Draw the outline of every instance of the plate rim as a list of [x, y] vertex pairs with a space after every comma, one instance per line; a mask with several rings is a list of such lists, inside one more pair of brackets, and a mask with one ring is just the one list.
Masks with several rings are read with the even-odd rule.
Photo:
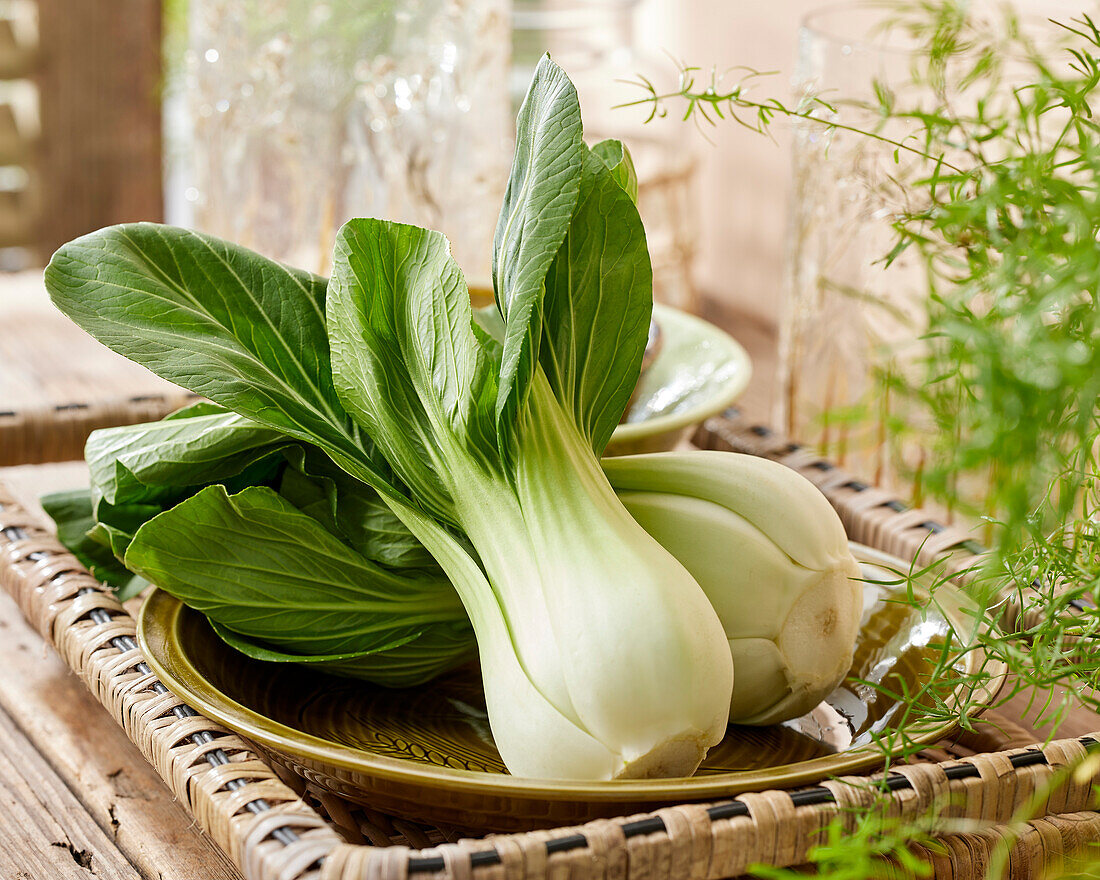
[[[328, 741], [269, 718], [236, 701], [213, 686], [197, 670], [169, 634], [187, 605], [156, 587], [143, 602], [136, 624], [139, 646], [153, 672], [173, 694], [212, 721], [287, 759], [326, 765], [374, 779], [410, 786], [477, 795], [500, 795], [558, 801], [643, 803], [705, 800], [753, 790], [794, 787], [852, 771], [865, 770], [885, 762], [889, 758], [872, 743], [843, 753], [821, 756], [781, 767], [736, 771], [670, 779], [635, 779], [600, 781], [559, 780], [522, 777], [407, 761]], [[973, 695], [980, 715], [996, 697], [1006, 678], [1007, 668], [1000, 660], [987, 660], [994, 671], [988, 683]], [[899, 558], [850, 541], [858, 560], [905, 570], [911, 568]], [[946, 589], [954, 607], [944, 612], [959, 631], [967, 598], [955, 583], [945, 582], [937, 586], [937, 596]], [[938, 741], [958, 727], [954, 722], [945, 722], [911, 738], [922, 746]], [[966, 652], [967, 657], [986, 653], [980, 649]], [[187, 671], [197, 686], [182, 679]]]
[[[660, 327], [663, 318], [673, 325], [691, 328], [699, 335], [704, 335], [717, 340], [728, 349], [729, 361], [737, 366], [734, 372], [720, 387], [720, 392], [691, 408], [635, 422], [625, 422], [615, 426], [609, 446], [645, 439], [691, 426], [723, 411], [733, 404], [746, 389], [753, 375], [752, 361], [747, 351], [735, 338], [718, 326], [686, 311], [661, 303], [654, 303], [653, 313]], [[653, 364], [660, 361], [660, 352]]]

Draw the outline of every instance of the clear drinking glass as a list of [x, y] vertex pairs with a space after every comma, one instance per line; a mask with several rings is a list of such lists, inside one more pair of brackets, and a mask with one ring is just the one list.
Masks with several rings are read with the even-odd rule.
[[[885, 7], [844, 5], [811, 13], [800, 28], [796, 90], [803, 96], [817, 96], [829, 104], [813, 111], [822, 121], [794, 120], [793, 187], [787, 254], [788, 287], [780, 331], [780, 390], [775, 419], [789, 434], [811, 444], [852, 471], [900, 491], [921, 503], [922, 433], [933, 430], [925, 414], [884, 390], [881, 373], [905, 374], [922, 351], [927, 281], [917, 258], [904, 254], [888, 265], [886, 258], [896, 240], [891, 223], [900, 213], [920, 208], [921, 186], [906, 186], [929, 173], [930, 163], [881, 140], [829, 126], [836, 122], [900, 141], [912, 132], [905, 122], [880, 123], [878, 88], [889, 89], [899, 107], [935, 106], [926, 86], [913, 84], [912, 70], [918, 45], [899, 27], [886, 27], [891, 12]], [[1018, 27], [1037, 50], [1052, 58], [1064, 48], [1064, 31], [1051, 24], [1047, 16], [1080, 17], [1080, 7], [1055, 0], [1033, 3], [1017, 0]], [[1002, 89], [1024, 84], [1032, 68], [1006, 57]], [[962, 90], [952, 98], [963, 113], [975, 98]], [[989, 7], [989, 27], [1002, 27], [1001, 8]], [[904, 444], [890, 427], [901, 423], [913, 429]]]
[[335, 231], [352, 216], [384, 217], [442, 230], [451, 240], [456, 258], [468, 277], [488, 277], [493, 230], [508, 171], [510, 118], [508, 91], [509, 35], [508, 0], [190, 0], [190, 45], [186, 59], [186, 90], [192, 127], [185, 195], [194, 226], [303, 268], [327, 273]]
[[891, 223], [906, 194], [896, 183], [906, 180], [918, 163], [890, 145], [856, 133], [826, 127], [831, 122], [903, 137], [906, 132], [882, 127], [874, 111], [876, 82], [903, 92], [909, 79], [910, 47], [881, 30], [882, 9], [838, 6], [809, 15], [800, 29], [796, 88], [802, 98], [817, 96], [831, 105], [814, 111], [823, 121], [793, 121], [793, 189], [787, 245], [788, 286], [780, 328], [780, 390], [775, 420], [792, 436], [816, 446], [826, 455], [877, 482], [890, 482], [895, 470], [887, 429], [890, 402], [883, 397], [874, 378], [875, 369], [905, 358], [920, 334], [921, 278], [904, 256], [887, 269], [883, 261], [894, 241]]

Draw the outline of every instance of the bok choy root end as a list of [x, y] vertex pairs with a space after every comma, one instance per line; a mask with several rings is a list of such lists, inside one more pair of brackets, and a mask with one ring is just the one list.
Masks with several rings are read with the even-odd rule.
[[722, 622], [734, 660], [735, 680], [730, 709], [730, 723], [757, 725], [776, 723], [804, 714], [826, 697], [844, 678], [850, 667], [862, 612], [862, 588], [858, 564], [851, 554], [842, 522], [820, 491], [797, 472], [780, 464], [754, 456], [712, 451], [694, 451], [685, 453], [662, 453], [605, 459], [604, 469], [630, 513], [697, 578]]

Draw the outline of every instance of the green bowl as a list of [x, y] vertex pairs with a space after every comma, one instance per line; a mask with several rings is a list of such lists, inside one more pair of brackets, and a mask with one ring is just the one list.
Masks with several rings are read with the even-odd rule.
[[[459, 670], [416, 689], [391, 690], [286, 665], [249, 660], [220, 641], [202, 616], [159, 589], [148, 598], [139, 618], [139, 640], [149, 664], [170, 691], [207, 716], [250, 740], [271, 761], [296, 772], [317, 786], [392, 815], [479, 832], [571, 825], [599, 817], [626, 815], [684, 802], [715, 800], [742, 792], [800, 786], [882, 765], [897, 749], [873, 744], [905, 717], [907, 738], [926, 745], [952, 733], [953, 724], [926, 704], [901, 702], [890, 694], [921, 692], [947, 632], [965, 635], [973, 628], [963, 593], [945, 584], [936, 588], [936, 604], [922, 611], [900, 601], [906, 588], [890, 570], [908, 570], [903, 562], [864, 547], [852, 546], [865, 576], [863, 619], [849, 679], [810, 713], [783, 724], [766, 727], [732, 727], [692, 778], [579, 782], [521, 778], [508, 775], [492, 742], [477, 669]], [[957, 652], [953, 663], [964, 674], [984, 669], [992, 675], [979, 693], [939, 693], [946, 704], [965, 699], [972, 709], [988, 704], [1000, 685], [1004, 671], [976, 648]], [[879, 679], [882, 691], [860, 682]]]
[[721, 329], [695, 316], [668, 306], [655, 304], [654, 316], [661, 333], [661, 346], [654, 361], [642, 375], [634, 398], [622, 424], [617, 426], [605, 454], [614, 455], [667, 451], [687, 439], [699, 424], [729, 407], [745, 389], [752, 375], [751, 361], [743, 347]]

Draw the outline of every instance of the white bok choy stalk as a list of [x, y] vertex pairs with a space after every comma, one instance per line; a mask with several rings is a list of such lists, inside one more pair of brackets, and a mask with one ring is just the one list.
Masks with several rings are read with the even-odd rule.
[[862, 611], [862, 590], [858, 565], [851, 553], [841, 520], [820, 491], [802, 476], [781, 464], [754, 456], [714, 451], [654, 454], [604, 459], [604, 469], [628, 510], [646, 530], [681, 561], [702, 586], [722, 622], [734, 661], [735, 680], [730, 709], [730, 723], [759, 725], [775, 723], [805, 714], [827, 696], [843, 679], [850, 668]]

